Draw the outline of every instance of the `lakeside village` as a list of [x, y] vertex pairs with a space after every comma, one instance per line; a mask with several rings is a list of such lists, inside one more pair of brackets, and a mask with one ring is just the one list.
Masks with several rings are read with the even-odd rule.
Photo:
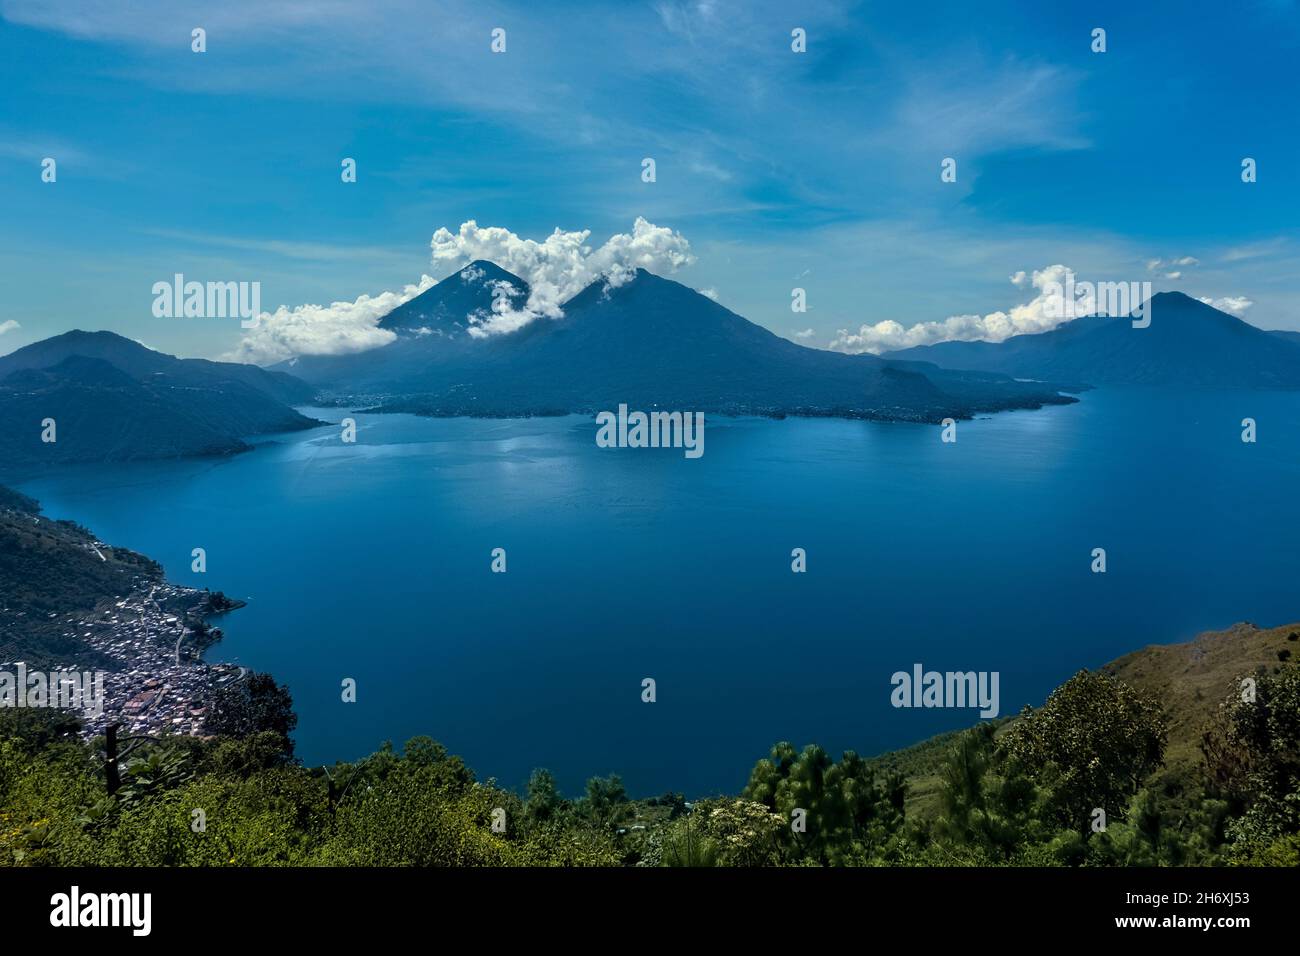
[[[60, 622], [52, 611], [48, 624], [57, 626], [108, 662], [92, 673], [73, 660], [38, 669], [22, 661], [0, 662], [0, 682], [18, 683], [13, 675], [22, 674], [27, 689], [42, 680], [50, 682], [52, 693], [39, 695], [37, 706], [58, 706], [57, 684], [62, 672], [83, 675], [81, 703], [73, 708], [83, 720], [83, 735], [87, 740], [104, 734], [107, 727], [116, 723], [123, 734], [159, 736], [165, 734], [204, 735], [204, 720], [215, 693], [244, 679], [247, 670], [237, 665], [209, 663], [202, 659], [203, 650], [220, 640], [221, 630], [209, 626], [204, 617], [243, 606], [221, 595], [161, 582], [149, 582], [120, 599], [102, 602], [94, 611], [66, 614]], [[0, 693], [0, 706], [31, 706], [22, 686], [15, 686], [9, 694]]]

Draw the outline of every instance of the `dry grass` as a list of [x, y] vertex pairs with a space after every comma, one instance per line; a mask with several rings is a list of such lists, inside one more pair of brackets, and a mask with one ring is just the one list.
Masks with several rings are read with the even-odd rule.
[[[1165, 774], [1194, 768], [1201, 759], [1199, 744], [1204, 726], [1227, 695], [1238, 690], [1241, 678], [1276, 668], [1286, 658], [1300, 659], [1300, 623], [1265, 630], [1244, 622], [1223, 631], [1203, 633], [1188, 643], [1148, 646], [1102, 666], [1099, 670], [1156, 697], [1169, 719]], [[939, 771], [960, 732], [951, 732], [875, 758], [872, 763], [880, 770], [898, 769], [908, 778], [907, 815], [913, 818], [933, 818], [938, 811]], [[1000, 734], [1015, 721], [1009, 717], [998, 730]]]
[[1153, 695], [1162, 704], [1169, 719], [1169, 736], [1165, 764], [1171, 769], [1193, 765], [1200, 760], [1199, 743], [1204, 726], [1226, 696], [1239, 690], [1241, 678], [1277, 668], [1283, 659], [1300, 656], [1300, 623], [1265, 630], [1244, 622], [1223, 631], [1203, 633], [1192, 641], [1180, 644], [1150, 646], [1103, 666], [1100, 670]]

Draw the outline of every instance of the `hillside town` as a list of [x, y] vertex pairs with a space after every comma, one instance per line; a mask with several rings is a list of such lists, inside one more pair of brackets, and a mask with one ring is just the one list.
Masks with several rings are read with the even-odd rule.
[[[212, 695], [243, 678], [243, 667], [203, 661], [202, 650], [221, 638], [219, 629], [209, 628], [201, 615], [238, 606], [212, 594], [163, 582], [149, 582], [119, 599], [103, 602], [92, 612], [67, 614], [60, 623], [65, 636], [110, 660], [103, 676], [102, 706], [82, 713], [84, 737], [101, 736], [109, 725], [120, 724], [120, 733], [138, 735], [181, 734], [201, 737]], [[50, 674], [85, 670], [82, 662], [71, 660], [44, 668]], [[0, 671], [13, 672], [23, 661], [0, 663]]]

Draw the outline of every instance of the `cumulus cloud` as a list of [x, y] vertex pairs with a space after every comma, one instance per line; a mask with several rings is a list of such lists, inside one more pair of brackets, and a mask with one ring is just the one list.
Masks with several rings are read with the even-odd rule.
[[810, 339], [816, 334], [813, 328], [807, 328], [794, 333], [794, 337], [802, 341]]
[[1214, 308], [1240, 318], [1254, 303], [1249, 298], [1242, 296], [1228, 296], [1215, 299], [1208, 297], [1198, 297], [1199, 301]]
[[[929, 321], [906, 327], [894, 320], [862, 325], [856, 333], [842, 328], [829, 346], [833, 350], [854, 353], [868, 352], [874, 354], [945, 341], [979, 341], [1000, 342], [1015, 335], [1048, 331], [1077, 316], [1090, 314], [1096, 310], [1095, 294], [1091, 285], [1084, 285], [1072, 303], [1066, 303], [1063, 290], [1073, 273], [1067, 266], [1057, 264], [1033, 272], [1028, 281], [1039, 292], [1031, 301], [1007, 309], [986, 314], [961, 314], [938, 321]], [[1016, 272], [1009, 280], [1018, 287], [1026, 285], [1025, 272]]]
[[229, 360], [264, 365], [303, 355], [338, 355], [364, 351], [387, 344], [397, 338], [393, 332], [378, 328], [377, 323], [384, 315], [437, 283], [425, 274], [418, 283], [405, 286], [401, 292], [384, 292], [376, 296], [362, 295], [353, 302], [339, 301], [326, 306], [309, 304], [292, 307], [281, 306], [272, 313], [261, 312], [257, 326], [246, 334], [235, 351], [224, 357]]
[[495, 301], [491, 318], [472, 327], [470, 333], [479, 336], [511, 332], [540, 317], [555, 318], [562, 316], [562, 304], [590, 284], [602, 278], [612, 288], [630, 281], [638, 267], [657, 273], [673, 272], [696, 261], [687, 240], [680, 234], [637, 217], [631, 233], [616, 234], [596, 249], [588, 244], [591, 230], [563, 231], [558, 228], [542, 242], [523, 238], [503, 227], [481, 227], [473, 219], [462, 224], [456, 233], [441, 227], [431, 238], [431, 255], [435, 268], [458, 268], [477, 259], [489, 260], [526, 281], [531, 289], [527, 301], [521, 305], [499, 298]]
[[[525, 308], [519, 308], [515, 300], [523, 296], [523, 290], [516, 288], [511, 282], [504, 280], [495, 280], [489, 283], [492, 294], [491, 310], [488, 314], [480, 310], [468, 316], [467, 332], [473, 337], [482, 338], [497, 334], [506, 334], [516, 331], [538, 316]], [[484, 274], [481, 270], [471, 266], [458, 273], [467, 281], [478, 281]]]
[[21, 324], [14, 320], [6, 320], [0, 324], [0, 335], [2, 335], [21, 328]]
[[[431, 236], [431, 258], [435, 272], [451, 273], [478, 259], [491, 261], [526, 281], [531, 289], [526, 300], [520, 303], [521, 292], [506, 282], [493, 282], [492, 313], [467, 316], [469, 334], [478, 337], [514, 332], [534, 319], [562, 317], [562, 304], [594, 281], [603, 279], [609, 288], [623, 285], [633, 277], [637, 268], [668, 274], [695, 261], [687, 240], [678, 233], [637, 217], [630, 233], [618, 233], [596, 248], [588, 244], [591, 230], [563, 231], [558, 228], [542, 242], [523, 238], [503, 227], [481, 227], [473, 219], [462, 224], [456, 233], [441, 227]], [[258, 324], [226, 359], [265, 365], [300, 355], [336, 355], [364, 351], [389, 344], [397, 335], [376, 325], [384, 315], [438, 283], [428, 276], [402, 290], [325, 305], [282, 306], [272, 313], [262, 313]], [[480, 281], [484, 276], [479, 269], [461, 273], [464, 281]]]

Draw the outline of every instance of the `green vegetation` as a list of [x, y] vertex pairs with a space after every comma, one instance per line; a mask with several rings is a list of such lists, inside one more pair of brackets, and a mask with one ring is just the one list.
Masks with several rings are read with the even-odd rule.
[[[239, 740], [178, 738], [133, 754], [122, 769], [123, 786], [114, 799], [105, 795], [103, 773], [87, 760], [87, 747], [68, 738], [36, 748], [11, 735], [0, 741], [0, 863], [24, 865], [149, 865], [170, 866], [379, 865], [452, 866], [613, 865], [619, 862], [613, 836], [566, 806], [552, 821], [531, 820], [518, 796], [477, 781], [461, 761], [427, 738], [414, 738], [400, 755], [387, 746], [356, 764], [309, 770], [292, 763], [284, 737], [268, 730]], [[492, 833], [492, 813], [498, 806], [506, 811], [506, 833]]]
[[25, 513], [34, 514], [40, 510], [39, 502], [21, 493], [0, 484], [0, 511], [8, 510]]
[[162, 580], [162, 569], [156, 562], [135, 552], [98, 543], [91, 533], [73, 522], [52, 520], [39, 514], [39, 503], [0, 484], [0, 640], [0, 662], [23, 660], [36, 669], [75, 659], [84, 667], [99, 667], [109, 663], [77, 637], [68, 635], [67, 619], [111, 607], [113, 599]]
[[[747, 866], [802, 865], [1300, 865], [1300, 665], [1279, 654], [1300, 642], [1295, 630], [1239, 628], [1182, 645], [1150, 648], [1095, 673], [1082, 671], [1057, 689], [1040, 708], [872, 760], [780, 743], [756, 764], [741, 795], [688, 802], [679, 794], [634, 801], [617, 776], [592, 779], [579, 799], [563, 798], [547, 770], [535, 771], [523, 796], [477, 778], [462, 761], [428, 738], [414, 738], [398, 753], [390, 744], [361, 761], [314, 769], [296, 763], [287, 736], [294, 723], [289, 696], [269, 678], [252, 677], [220, 707], [230, 738], [168, 738], [142, 746], [121, 762], [121, 789], [108, 797], [101, 741], [80, 742], [75, 719], [52, 712], [0, 711], [0, 865]], [[920, 804], [910, 796], [919, 785], [926, 795]]]
[[[75, 716], [25, 709], [0, 710], [0, 865], [530, 865], [755, 866], [794, 865], [1298, 865], [1300, 855], [1300, 633], [1291, 628], [1267, 630], [1243, 625], [1184, 644], [1150, 647], [1066, 682], [1039, 708], [872, 758], [780, 742], [755, 765], [739, 794], [688, 802], [680, 793], [632, 800], [618, 776], [591, 779], [577, 799], [566, 799], [547, 770], [534, 771], [523, 796], [476, 777], [459, 759], [428, 738], [415, 738], [398, 753], [390, 744], [359, 762], [307, 769], [294, 759], [290, 737], [296, 722], [289, 694], [268, 676], [253, 674], [216, 694], [206, 719], [211, 739], [174, 737], [134, 745], [118, 762], [120, 784], [110, 796], [103, 740], [83, 742]], [[35, 501], [0, 486], [0, 661], [99, 663], [70, 624], [112, 614], [121, 597], [162, 582], [161, 569], [146, 557], [104, 545], [76, 524], [45, 519]], [[169, 612], [189, 615], [197, 647], [217, 638], [201, 618], [239, 605], [216, 591], [197, 608], [169, 605]], [[1251, 679], [1253, 700], [1243, 699], [1243, 679]]]
[[242, 738], [261, 731], [271, 731], [286, 741], [286, 752], [292, 754], [292, 743], [289, 737], [297, 723], [297, 717], [292, 708], [292, 700], [288, 691], [267, 674], [253, 673], [246, 678], [215, 693], [205, 725], [207, 730], [215, 736]]
[[201, 649], [220, 638], [220, 631], [209, 626], [202, 615], [215, 615], [243, 605], [219, 591], [206, 594], [165, 587], [153, 598], [154, 586], [165, 584], [161, 565], [144, 555], [98, 541], [92, 532], [73, 522], [45, 517], [38, 501], [0, 484], [0, 663], [23, 661], [32, 669], [48, 669], [74, 661], [82, 668], [114, 669], [121, 664], [90, 646], [83, 636], [88, 628], [97, 627], [121, 612], [117, 604], [132, 595], [137, 603], [146, 593], [153, 604], [186, 620], [195, 640], [191, 646]]

